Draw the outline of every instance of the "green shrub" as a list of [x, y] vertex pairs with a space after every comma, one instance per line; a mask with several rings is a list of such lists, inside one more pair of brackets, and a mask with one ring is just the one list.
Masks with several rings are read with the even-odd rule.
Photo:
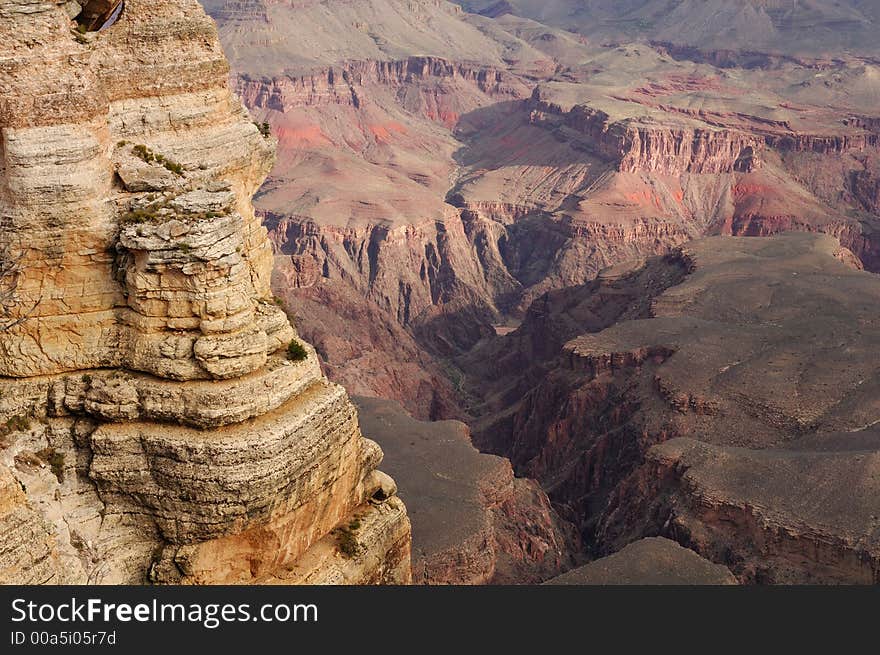
[[335, 529], [337, 545], [338, 549], [345, 557], [350, 558], [357, 556], [361, 552], [361, 547], [354, 531], [346, 527]]
[[180, 176], [184, 175], [184, 169], [182, 165], [169, 159], [163, 155], [156, 153], [146, 146], [142, 144], [133, 146], [132, 153], [146, 163], [159, 163], [168, 170]]
[[304, 346], [298, 341], [294, 339], [290, 343], [288, 347], [288, 359], [292, 361], [304, 361], [308, 356], [308, 352]]
[[60, 484], [64, 481], [64, 474], [65, 454], [50, 447], [42, 450], [36, 453], [39, 458], [50, 466], [51, 470]]
[[167, 160], [163, 160], [163, 166], [168, 170], [174, 173], [179, 176], [182, 176], [184, 172], [184, 168], [181, 164]]
[[254, 124], [257, 128], [262, 136], [265, 138], [269, 138], [271, 135], [271, 126], [268, 122], [264, 122], [260, 123], [254, 122]]
[[31, 426], [30, 419], [24, 415], [18, 415], [7, 419], [4, 424], [0, 424], [0, 435], [4, 436], [14, 432], [23, 432], [29, 430]]
[[131, 210], [121, 217], [121, 222], [128, 224], [142, 224], [157, 218], [157, 214], [155, 210], [150, 208]]
[[142, 160], [147, 163], [153, 163], [156, 159], [155, 154], [146, 146], [142, 144], [139, 144], [134, 146], [132, 150], [133, 154]]

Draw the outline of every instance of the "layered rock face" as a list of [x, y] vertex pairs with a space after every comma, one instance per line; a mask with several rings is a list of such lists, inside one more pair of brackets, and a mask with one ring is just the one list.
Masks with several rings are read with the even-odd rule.
[[[786, 60], [783, 72], [741, 71], [729, 74], [708, 64], [674, 60], [666, 49], [639, 44], [593, 43], [500, 9], [489, 17], [464, 14], [445, 2], [329, 2], [332, 21], [312, 3], [286, 4], [203, 1], [219, 22], [224, 44], [233, 60], [235, 86], [260, 121], [269, 123], [280, 144], [280, 161], [256, 200], [277, 252], [274, 288], [315, 345], [330, 377], [363, 394], [398, 399], [418, 418], [466, 417], [452, 359], [499, 329], [518, 323], [533, 300], [550, 290], [585, 283], [608, 265], [663, 252], [705, 234], [768, 235], [791, 229], [829, 233], [840, 239], [871, 271], [880, 268], [876, 230], [876, 66], [849, 58], [826, 62]], [[343, 341], [336, 336], [344, 326], [351, 336]]]
[[389, 478], [377, 470], [382, 449], [360, 434], [356, 412], [343, 389], [324, 379], [313, 348], [303, 344], [269, 290], [272, 250], [250, 200], [274, 162], [274, 143], [261, 134], [228, 86], [228, 68], [213, 25], [196, 1], [128, 0], [116, 24], [96, 33], [75, 31], [61, 2], [16, 0], [3, 5], [0, 118], [2, 129], [2, 207], [5, 301], [0, 346], [3, 500], [3, 580], [11, 582], [140, 583], [144, 582], [225, 583], [273, 582], [400, 583], [410, 580], [410, 522]]
[[476, 376], [487, 361], [500, 362], [500, 373], [482, 382], [484, 397], [477, 440], [484, 448], [511, 458], [517, 473], [542, 480], [563, 516], [578, 523], [592, 553], [606, 556], [643, 537], [664, 536], [729, 569], [744, 583], [878, 583], [880, 548], [877, 539], [877, 425], [878, 395], [875, 351], [878, 338], [872, 300], [880, 291], [876, 276], [856, 269], [852, 256], [831, 237], [795, 233], [766, 239], [716, 238], [690, 243], [671, 256], [609, 270], [592, 284], [549, 294], [534, 304], [522, 328], [473, 356], [465, 370]]
[[[500, 298], [517, 286], [490, 249], [485, 264], [474, 257], [474, 242], [494, 243], [494, 226], [462, 214], [444, 201], [455, 143], [449, 133], [450, 126], [473, 107], [528, 93], [523, 84], [510, 82], [498, 71], [485, 67], [460, 65], [436, 58], [413, 58], [398, 63], [357, 62], [297, 79], [274, 79], [271, 84], [240, 78], [239, 89], [258, 115], [268, 118], [280, 142], [282, 157], [258, 202], [276, 250], [276, 292], [302, 320], [302, 329], [313, 338], [334, 379], [359, 392], [397, 398], [421, 418], [459, 415], [454, 391], [412, 336], [417, 332], [439, 352], [452, 352], [472, 344], [487, 334]], [[346, 344], [328, 345], [327, 322], [354, 328]], [[313, 306], [328, 296], [337, 315], [315, 322]], [[416, 357], [402, 358], [392, 345], [401, 339], [411, 342]], [[381, 362], [368, 362], [377, 345], [386, 352]], [[366, 337], [361, 331], [377, 323], [387, 326]], [[352, 313], [372, 317], [369, 322], [347, 320]], [[403, 335], [388, 342], [389, 331]], [[413, 371], [412, 359], [422, 360]], [[414, 376], [425, 384], [409, 383]]]

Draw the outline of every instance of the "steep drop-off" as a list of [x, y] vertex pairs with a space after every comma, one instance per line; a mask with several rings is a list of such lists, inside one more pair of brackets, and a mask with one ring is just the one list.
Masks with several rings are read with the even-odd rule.
[[356, 398], [364, 433], [378, 440], [387, 455], [388, 470], [399, 483], [413, 526], [413, 578], [415, 583], [441, 584], [507, 584], [540, 582], [570, 568], [579, 561], [580, 543], [573, 526], [559, 518], [536, 482], [514, 477], [509, 461], [503, 458], [479, 453], [473, 446], [466, 425], [456, 421], [421, 422], [411, 419], [396, 402], [371, 398]]
[[[518, 474], [539, 479], [564, 517], [577, 522], [592, 553], [603, 556], [645, 536], [665, 536], [728, 568], [743, 582], [877, 583], [880, 564], [877, 524], [877, 451], [878, 393], [875, 351], [878, 339], [874, 297], [880, 292], [877, 276], [854, 268], [852, 255], [827, 236], [791, 234], [767, 239], [715, 238], [687, 244], [673, 255], [609, 271], [593, 284], [552, 293], [536, 302], [519, 330], [488, 345], [463, 365], [484, 395], [475, 437], [480, 446], [510, 458]], [[501, 374], [486, 379], [486, 361], [500, 361]]]
[[382, 449], [361, 435], [355, 409], [343, 389], [324, 378], [313, 349], [301, 341], [270, 293], [271, 246], [250, 201], [274, 162], [274, 143], [261, 134], [227, 84], [229, 70], [213, 24], [195, 0], [128, 0], [117, 22], [103, 31], [82, 33], [59, 1], [10, 0], [0, 8], [0, 161], [0, 213], [2, 217], [3, 295], [0, 341], [0, 525], [0, 579], [8, 583], [249, 583], [253, 582], [404, 583], [410, 580], [410, 527], [389, 476], [377, 471]]

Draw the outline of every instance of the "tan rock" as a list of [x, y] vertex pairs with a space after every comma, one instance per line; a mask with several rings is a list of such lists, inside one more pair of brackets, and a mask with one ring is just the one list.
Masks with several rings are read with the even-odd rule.
[[[68, 2], [12, 0], [0, 8], [0, 148], [6, 165], [0, 171], [1, 246], [21, 263], [11, 283], [10, 328], [0, 332], [0, 578], [3, 582], [182, 583], [256, 582], [403, 583], [410, 581], [408, 518], [391, 479], [375, 470], [383, 456], [378, 446], [360, 434], [356, 411], [342, 388], [325, 380], [311, 346], [304, 361], [288, 361], [286, 348], [297, 334], [270, 294], [271, 248], [250, 202], [275, 158], [273, 144], [261, 135], [227, 85], [228, 70], [213, 25], [195, 0], [129, 0], [117, 23], [87, 37], [70, 30]], [[341, 561], [327, 554], [335, 529], [363, 521], [356, 557]], [[90, 29], [102, 26], [119, 3], [95, 0], [85, 3], [79, 22]]]

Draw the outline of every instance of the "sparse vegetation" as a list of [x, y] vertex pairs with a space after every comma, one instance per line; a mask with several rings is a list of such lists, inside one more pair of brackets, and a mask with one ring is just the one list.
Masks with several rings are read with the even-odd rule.
[[182, 165], [167, 158], [163, 155], [155, 152], [143, 144], [137, 144], [132, 149], [133, 154], [146, 163], [158, 163], [168, 170], [179, 176], [184, 175], [184, 169]]
[[166, 160], [164, 160], [160, 163], [168, 170], [174, 173], [179, 176], [182, 176], [184, 172], [183, 166], [178, 163]]
[[5, 436], [14, 432], [23, 432], [29, 430], [31, 426], [30, 419], [24, 415], [17, 415], [6, 420], [5, 423], [0, 424], [0, 436]]
[[155, 161], [155, 154], [146, 146], [142, 144], [139, 144], [134, 146], [132, 150], [133, 154], [149, 164]]
[[254, 122], [254, 124], [258, 129], [261, 134], [264, 138], [271, 138], [271, 126], [268, 122], [264, 122], [260, 123]]
[[147, 208], [139, 208], [141, 209], [131, 210], [121, 217], [121, 222], [129, 224], [142, 224], [153, 220], [158, 217], [157, 211], [155, 209]]
[[304, 346], [298, 341], [295, 339], [290, 342], [288, 349], [288, 359], [292, 361], [304, 361], [308, 356], [308, 352]]
[[60, 484], [64, 481], [64, 474], [65, 454], [50, 447], [36, 453], [37, 457], [48, 464]]
[[133, 203], [133, 207], [120, 217], [120, 223], [125, 224], [142, 224], [150, 222], [155, 222], [164, 217], [169, 217], [173, 214], [180, 218], [185, 214], [186, 218], [190, 220], [200, 220], [221, 218], [227, 214], [223, 211], [209, 211], [193, 212], [170, 207], [174, 197], [151, 193], [138, 202]]
[[341, 554], [348, 558], [356, 557], [361, 552], [361, 548], [354, 530], [349, 527], [342, 527], [335, 530], [337, 546]]
[[128, 224], [141, 224], [154, 221], [160, 218], [160, 212], [168, 207], [171, 200], [155, 193], [146, 196], [147, 204], [133, 208], [121, 217], [121, 223]]

